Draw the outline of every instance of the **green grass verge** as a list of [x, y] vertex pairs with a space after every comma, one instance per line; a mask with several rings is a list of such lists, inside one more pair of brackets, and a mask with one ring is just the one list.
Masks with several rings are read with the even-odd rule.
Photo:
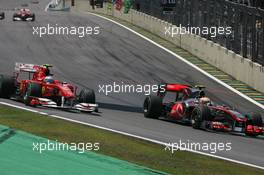
[[40, 115], [38, 114], [0, 105], [0, 124], [4, 125], [36, 135], [61, 142], [75, 143], [82, 142], [100, 142], [100, 149], [99, 153], [102, 154], [114, 157], [134, 163], [154, 169], [173, 174], [196, 175], [259, 175], [264, 174], [264, 171], [257, 169], [233, 163], [183, 151], [179, 151], [173, 154], [164, 150], [164, 147], [156, 144], [126, 136], [121, 135], [106, 131], [58, 119]]

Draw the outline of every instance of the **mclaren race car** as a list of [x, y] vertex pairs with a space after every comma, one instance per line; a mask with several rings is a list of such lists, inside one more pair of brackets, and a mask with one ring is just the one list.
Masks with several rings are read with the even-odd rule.
[[35, 21], [35, 14], [30, 12], [30, 10], [28, 9], [23, 9], [25, 8], [21, 9], [13, 15], [13, 21]]
[[5, 13], [4, 12], [0, 12], [0, 20], [3, 20], [5, 17]]
[[[82, 89], [77, 96], [77, 87], [68, 83], [55, 80], [50, 72], [51, 65], [38, 65], [30, 64], [16, 63], [15, 69], [14, 76], [10, 76], [0, 75], [0, 97], [5, 98], [10, 98], [19, 101], [24, 102], [26, 105], [36, 107], [43, 107], [56, 108], [70, 111], [93, 112], [98, 112], [98, 106], [95, 102], [95, 92], [91, 89]], [[26, 73], [27, 78], [24, 78]]]
[[193, 87], [187, 85], [177, 84], [165, 84], [165, 91], [161, 92], [159, 89], [157, 95], [153, 95], [146, 97], [143, 107], [144, 111], [144, 116], [148, 118], [158, 118], [162, 117], [171, 120], [179, 122], [189, 123], [196, 129], [201, 129], [217, 131], [226, 131], [234, 133], [241, 133], [245, 134], [249, 136], [254, 136], [263, 135], [264, 131], [262, 118], [260, 114], [255, 113], [251, 113], [244, 115], [226, 106], [222, 105], [217, 105], [212, 102], [209, 98], [205, 96], [204, 88], [203, 86]]

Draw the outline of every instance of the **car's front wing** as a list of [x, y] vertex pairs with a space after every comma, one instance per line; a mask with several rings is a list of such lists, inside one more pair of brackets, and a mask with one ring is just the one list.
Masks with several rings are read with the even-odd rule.
[[44, 98], [33, 97], [29, 97], [30, 99], [30, 106], [34, 106], [36, 107], [38, 106], [50, 108], [54, 108], [64, 110], [72, 111], [89, 112], [98, 112], [98, 104], [83, 103], [79, 103], [72, 105], [56, 105], [58, 104], [50, 99]]
[[19, 16], [12, 18], [16, 21], [32, 21], [33, 19], [33, 17], [22, 17]]

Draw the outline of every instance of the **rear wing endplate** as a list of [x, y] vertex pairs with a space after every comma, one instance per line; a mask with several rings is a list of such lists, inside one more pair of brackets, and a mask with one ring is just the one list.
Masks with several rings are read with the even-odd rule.
[[28, 72], [32, 73], [36, 72], [35, 66], [37, 66], [33, 64], [19, 63], [15, 63], [15, 72], [19, 73], [20, 72]]

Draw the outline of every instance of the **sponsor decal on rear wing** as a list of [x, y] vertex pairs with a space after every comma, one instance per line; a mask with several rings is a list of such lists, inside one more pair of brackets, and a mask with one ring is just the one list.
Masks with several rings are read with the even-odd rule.
[[33, 64], [19, 63], [15, 63], [15, 72], [32, 72], [32, 73], [36, 72], [36, 66], [38, 66]]

